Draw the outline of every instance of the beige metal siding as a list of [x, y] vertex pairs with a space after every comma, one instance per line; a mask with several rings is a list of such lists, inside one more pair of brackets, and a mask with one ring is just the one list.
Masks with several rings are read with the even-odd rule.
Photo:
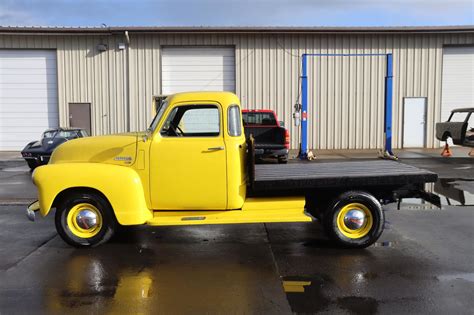
[[[439, 147], [434, 135], [435, 123], [440, 120], [441, 108], [441, 77], [443, 45], [456, 44], [474, 44], [474, 34], [300, 34], [164, 34], [130, 34], [130, 50], [117, 50], [117, 43], [126, 41], [122, 35], [66, 35], [50, 36], [0, 35], [0, 48], [50, 48], [57, 49], [60, 124], [68, 126], [67, 103], [72, 102], [90, 102], [92, 107], [93, 134], [100, 134], [144, 129], [151, 119], [152, 111], [151, 104], [152, 96], [161, 94], [161, 46], [224, 46], [235, 47], [236, 67], [236, 91], [245, 108], [273, 108], [290, 129], [292, 149], [298, 147], [299, 129], [293, 126], [292, 111], [299, 94], [300, 54], [305, 53], [394, 53], [393, 130], [393, 144], [395, 148], [402, 146], [402, 111], [403, 97], [427, 97], [427, 147]], [[381, 57], [317, 57], [309, 61], [310, 147], [317, 149], [358, 149], [381, 148], [383, 144], [383, 114], [385, 59]], [[109, 47], [108, 51], [99, 53], [96, 49], [98, 43], [106, 43]]]
[[[474, 34], [456, 34], [442, 35], [432, 34], [388, 35], [360, 35], [356, 34], [340, 35], [192, 35], [132, 35], [133, 69], [143, 69], [143, 59], [151, 60], [154, 68], [147, 77], [143, 72], [132, 77], [132, 81], [154, 81], [152, 92], [137, 85], [132, 90], [131, 98], [140, 104], [131, 111], [137, 118], [131, 128], [140, 129], [151, 119], [151, 112], [147, 109], [152, 94], [160, 94], [160, 59], [159, 50], [161, 46], [212, 45], [233, 45], [236, 49], [236, 90], [245, 108], [270, 108], [276, 110], [277, 114], [291, 129], [291, 146], [297, 149], [299, 132], [293, 125], [291, 115], [298, 96], [299, 87], [300, 55], [304, 53], [394, 53], [394, 74], [393, 147], [402, 147], [402, 106], [404, 97], [427, 97], [427, 147], [439, 146], [434, 137], [435, 123], [440, 120], [442, 48], [444, 44], [474, 44]], [[385, 57], [317, 57], [309, 61], [310, 147], [320, 149], [373, 149], [383, 147], [383, 137]], [[154, 42], [154, 49], [143, 51], [144, 42]]]
[[[126, 51], [117, 50], [117, 43], [123, 41], [122, 37], [104, 36], [57, 36], [21, 35], [13, 36], [1, 35], [0, 40], [0, 48], [29, 49], [57, 49], [59, 120], [61, 126], [69, 126], [68, 103], [91, 103], [92, 129], [93, 134], [113, 133], [126, 131], [128, 116], [125, 95], [126, 86], [125, 71]], [[95, 47], [101, 43], [107, 44], [109, 48], [106, 52], [99, 52]]]

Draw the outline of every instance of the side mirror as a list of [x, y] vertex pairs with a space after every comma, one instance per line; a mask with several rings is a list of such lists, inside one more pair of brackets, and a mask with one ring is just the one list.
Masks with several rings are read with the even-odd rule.
[[142, 140], [143, 142], [147, 142], [150, 136], [151, 136], [152, 130], [149, 128], [147, 128], [146, 133], [143, 135]]
[[285, 125], [284, 121], [279, 121], [279, 125], [282, 127], [285, 127]]

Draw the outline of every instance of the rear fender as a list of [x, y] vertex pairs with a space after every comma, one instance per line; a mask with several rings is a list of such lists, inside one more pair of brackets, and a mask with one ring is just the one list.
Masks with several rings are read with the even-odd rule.
[[65, 190], [87, 188], [97, 190], [105, 196], [113, 208], [116, 217], [119, 223], [123, 225], [130, 225], [143, 224], [148, 220], [152, 218], [152, 211], [147, 207], [142, 183], [138, 174], [131, 168], [117, 165], [94, 163], [65, 163], [63, 164], [51, 164], [39, 167], [33, 172], [33, 181], [37, 187], [40, 207], [40, 212], [44, 217], [49, 213], [54, 201], [59, 194]]
[[463, 122], [445, 122], [441, 123], [436, 123], [436, 138], [441, 141], [446, 141], [447, 136], [451, 137], [454, 144], [462, 145], [464, 141], [465, 136], [467, 127], [467, 123]]

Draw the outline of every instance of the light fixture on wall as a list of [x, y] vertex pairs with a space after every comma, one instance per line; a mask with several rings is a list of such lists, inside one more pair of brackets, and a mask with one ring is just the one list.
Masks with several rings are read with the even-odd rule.
[[99, 52], [102, 52], [107, 51], [108, 48], [106, 44], [98, 44], [96, 47]]
[[125, 50], [126, 48], [126, 44], [124, 43], [118, 43], [117, 48], [120, 50]]

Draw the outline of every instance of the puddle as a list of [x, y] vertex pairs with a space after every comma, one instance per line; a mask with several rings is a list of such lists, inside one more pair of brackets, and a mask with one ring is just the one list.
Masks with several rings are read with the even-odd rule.
[[378, 303], [375, 299], [368, 297], [349, 296], [351, 297], [347, 297], [337, 298], [337, 305], [346, 310], [351, 314], [376, 314], [378, 307]]
[[321, 312], [328, 309], [329, 305], [334, 302], [325, 294], [325, 288], [328, 284], [328, 280], [323, 277], [317, 278], [295, 277], [285, 277], [282, 282], [283, 288], [286, 294], [288, 302], [293, 313], [304, 313], [308, 314]]
[[[282, 281], [283, 288], [286, 294], [292, 312], [297, 313], [310, 314], [328, 311], [334, 311], [334, 309], [343, 310], [352, 314], [373, 314], [377, 313], [378, 307], [378, 301], [370, 297], [351, 296], [341, 297], [333, 297], [328, 293], [334, 285], [333, 281], [325, 275], [313, 277], [301, 277], [297, 276], [291, 277], [284, 277]], [[363, 278], [363, 281], [371, 280], [378, 277], [378, 275], [370, 273], [356, 275], [352, 281], [357, 281], [357, 277]]]

